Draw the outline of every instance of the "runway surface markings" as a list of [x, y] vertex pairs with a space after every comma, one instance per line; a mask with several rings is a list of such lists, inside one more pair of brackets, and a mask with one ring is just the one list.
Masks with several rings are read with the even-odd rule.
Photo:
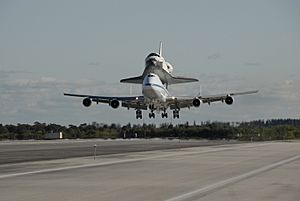
[[[103, 162], [97, 163], [87, 164], [68, 166], [64, 167], [52, 168], [23, 172], [0, 175], [0, 179], [3, 179], [13, 177], [24, 176], [28, 175], [46, 173], [58, 171], [62, 171], [74, 169], [84, 168], [97, 167], [111, 165], [135, 162], [154, 159], [170, 157], [177, 156], [181, 156], [199, 154], [209, 153], [222, 151], [233, 150], [237, 148], [251, 148], [261, 146], [269, 145], [271, 143], [262, 143], [264, 144], [246, 145], [245, 144], [231, 147], [222, 147], [225, 145], [221, 145], [220, 147], [214, 149], [198, 151], [191, 151], [187, 152], [173, 153], [158, 155], [145, 157], [130, 159], [124, 159], [112, 161]], [[179, 149], [182, 150], [188, 150], [192, 148], [185, 148], [183, 149]]]
[[240, 175], [223, 180], [203, 187], [177, 196], [166, 200], [167, 201], [179, 201], [189, 199], [195, 197], [200, 197], [218, 189], [220, 189], [229, 185], [254, 176], [261, 173], [265, 172], [283, 165], [287, 164], [296, 160], [300, 159], [300, 155], [297, 155], [292, 157], [270, 164], [262, 167], [245, 173]]

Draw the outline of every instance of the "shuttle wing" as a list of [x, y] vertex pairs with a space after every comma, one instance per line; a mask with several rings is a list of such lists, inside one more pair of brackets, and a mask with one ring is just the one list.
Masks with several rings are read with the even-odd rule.
[[186, 83], [193, 82], [197, 82], [200, 80], [193, 78], [184, 77], [178, 76], [173, 76], [170, 74], [166, 76], [166, 79], [169, 85], [174, 84]]
[[141, 75], [142, 76], [130, 77], [132, 78], [127, 78], [120, 80], [120, 82], [125, 83], [141, 84], [143, 83], [143, 76]]
[[[165, 83], [166, 81], [168, 84], [169, 85], [173, 84], [177, 84], [193, 82], [197, 82], [199, 81], [198, 79], [185, 77], [179, 76], [172, 76], [171, 74], [167, 74], [164, 79], [161, 80]], [[120, 82], [125, 83], [142, 84], [143, 82], [143, 75], [139, 76], [133, 77], [130, 78], [127, 78], [120, 80]]]

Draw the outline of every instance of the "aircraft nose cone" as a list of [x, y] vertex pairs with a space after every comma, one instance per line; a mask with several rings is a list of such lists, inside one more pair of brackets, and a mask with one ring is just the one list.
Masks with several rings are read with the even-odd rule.
[[156, 64], [156, 60], [154, 59], [149, 59], [146, 63], [147, 66], [155, 66]]

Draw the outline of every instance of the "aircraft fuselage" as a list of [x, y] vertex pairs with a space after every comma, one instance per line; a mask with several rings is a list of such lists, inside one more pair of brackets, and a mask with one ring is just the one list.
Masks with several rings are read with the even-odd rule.
[[151, 73], [150, 73], [145, 76], [142, 87], [142, 92], [145, 98], [145, 102], [149, 104], [154, 103], [159, 103], [166, 102], [166, 98], [169, 96], [169, 92], [168, 91], [162, 83], [160, 79], [157, 74]]

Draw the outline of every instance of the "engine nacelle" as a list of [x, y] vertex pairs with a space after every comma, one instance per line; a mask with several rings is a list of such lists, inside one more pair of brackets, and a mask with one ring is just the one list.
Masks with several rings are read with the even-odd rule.
[[85, 107], [87, 107], [91, 106], [92, 102], [92, 100], [90, 98], [86, 98], [82, 100], [84, 101], [82, 102]]
[[110, 106], [115, 109], [119, 107], [120, 103], [118, 100], [115, 99], [110, 101]]
[[170, 63], [166, 62], [167, 69], [166, 70], [170, 73], [174, 72], [173, 71], [173, 67]]
[[192, 103], [194, 107], [199, 107], [201, 103], [201, 100], [197, 98], [195, 98]]
[[225, 103], [228, 105], [232, 105], [234, 101], [234, 98], [230, 96], [227, 96], [225, 99]]

